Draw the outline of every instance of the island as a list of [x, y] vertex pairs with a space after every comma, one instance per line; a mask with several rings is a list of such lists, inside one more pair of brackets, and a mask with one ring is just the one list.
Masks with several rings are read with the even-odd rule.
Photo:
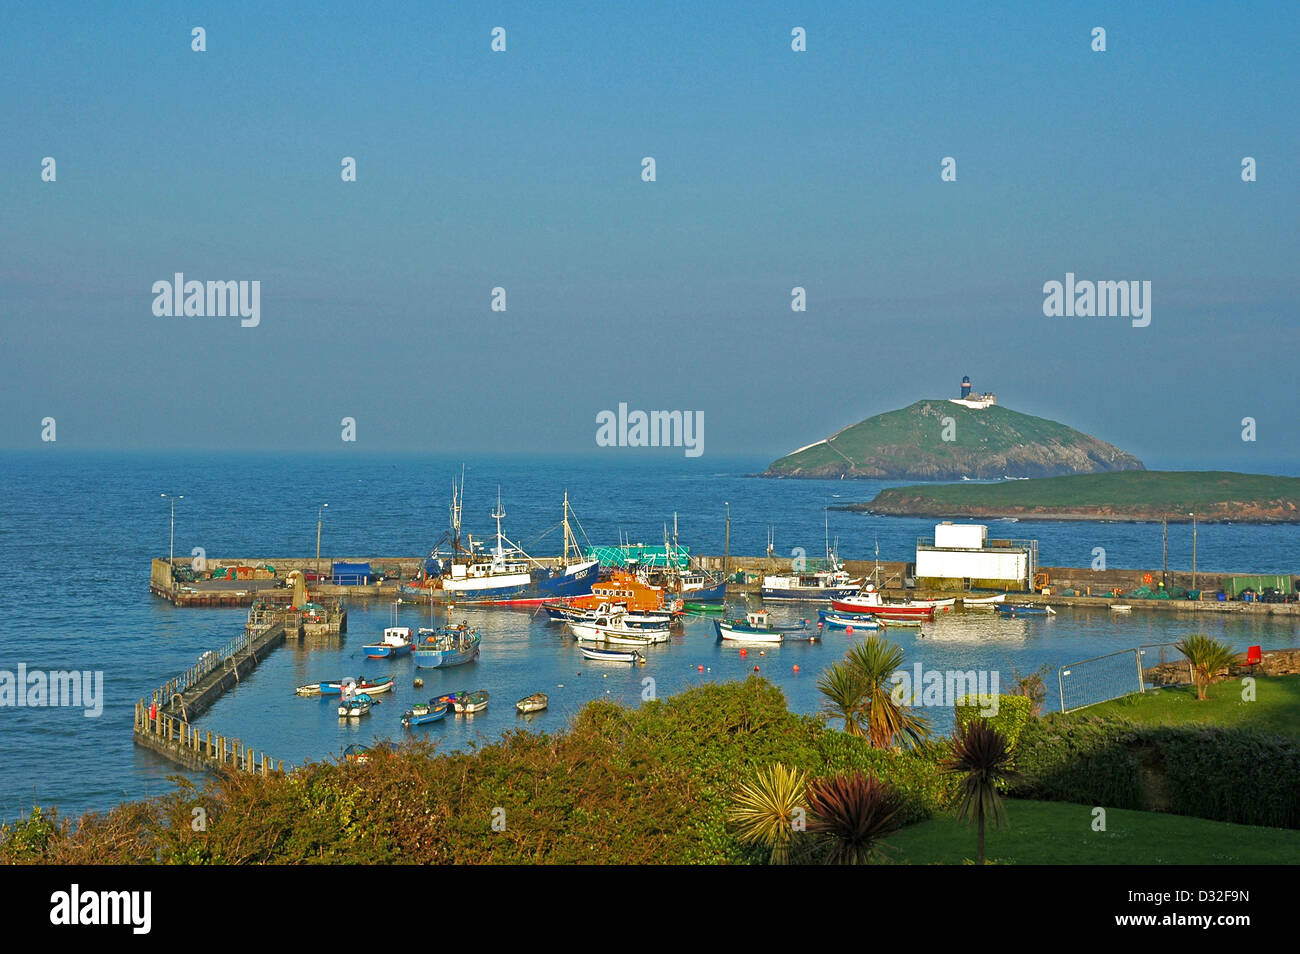
[[1300, 478], [1219, 471], [1149, 471], [1145, 470], [1024, 480], [895, 487], [880, 491], [872, 501], [834, 508], [882, 515], [945, 518], [1015, 518], [1023, 520], [1083, 520], [1264, 523], [1300, 523]]
[[1000, 479], [1143, 470], [1143, 462], [1119, 448], [1060, 423], [999, 406], [995, 395], [972, 393], [968, 376], [962, 381], [960, 398], [920, 400], [904, 408], [867, 418], [824, 439], [805, 446], [771, 463], [763, 476], [778, 478], [864, 478], [918, 480]]

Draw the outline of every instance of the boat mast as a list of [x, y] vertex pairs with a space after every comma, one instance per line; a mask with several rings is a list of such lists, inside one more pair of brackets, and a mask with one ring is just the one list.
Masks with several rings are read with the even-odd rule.
[[576, 539], [572, 533], [569, 523], [569, 513], [570, 509], [566, 487], [563, 498], [563, 523], [564, 547], [561, 562], [562, 569], [568, 566], [571, 540], [577, 558], [574, 563], [582, 562]]
[[494, 551], [495, 561], [499, 563], [504, 563], [504, 556], [503, 537], [501, 527], [501, 520], [506, 514], [501, 504], [500, 489], [498, 486], [498, 499], [496, 507], [490, 516], [496, 520], [497, 528], [497, 543]]
[[731, 524], [729, 502], [723, 502], [726, 509], [725, 537], [724, 548], [723, 573], [725, 580], [729, 571], [729, 548]]

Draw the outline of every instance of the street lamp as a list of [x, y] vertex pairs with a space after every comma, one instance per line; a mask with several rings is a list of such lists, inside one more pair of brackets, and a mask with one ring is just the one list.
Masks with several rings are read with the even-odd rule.
[[317, 572], [319, 577], [321, 572], [320, 565], [320, 553], [321, 535], [323, 519], [323, 510], [328, 507], [328, 503], [323, 503], [318, 510], [318, 528], [316, 554]]
[[1195, 590], [1197, 583], [1197, 527], [1196, 514], [1193, 512], [1188, 514], [1193, 518], [1193, 548], [1192, 589]]
[[169, 566], [174, 566], [174, 518], [175, 500], [182, 499], [184, 495], [169, 495], [165, 493], [160, 493], [160, 497], [166, 498], [170, 500], [170, 509], [171, 513], [170, 522]]

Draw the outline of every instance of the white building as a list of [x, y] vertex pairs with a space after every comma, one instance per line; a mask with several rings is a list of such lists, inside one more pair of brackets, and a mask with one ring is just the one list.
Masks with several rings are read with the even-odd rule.
[[968, 588], [983, 588], [1030, 589], [1037, 566], [1037, 540], [989, 540], [987, 525], [957, 524], [947, 521], [936, 525], [934, 537], [917, 539], [915, 576], [924, 587], [937, 589]]

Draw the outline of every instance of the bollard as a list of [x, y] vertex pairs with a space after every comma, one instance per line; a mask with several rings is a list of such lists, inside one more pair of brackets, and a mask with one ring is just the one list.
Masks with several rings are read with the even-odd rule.
[[269, 760], [267, 755], [263, 752], [262, 759], [262, 775], [265, 777], [268, 773], [268, 764]]
[[212, 737], [211, 730], [207, 730], [206, 737], [206, 754], [208, 758], [211, 758], [213, 754], [212, 747]]

